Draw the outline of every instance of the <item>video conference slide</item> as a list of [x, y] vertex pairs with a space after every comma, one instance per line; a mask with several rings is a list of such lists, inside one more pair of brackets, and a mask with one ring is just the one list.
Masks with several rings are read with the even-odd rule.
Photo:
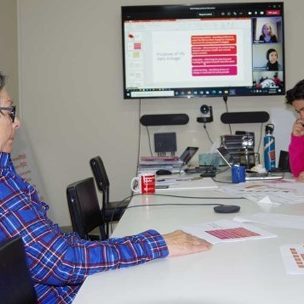
[[[278, 15], [268, 16], [262, 16], [257, 17], [253, 16], [242, 18], [211, 18], [142, 20], [124, 23], [125, 41], [125, 85], [130, 97], [161, 96], [200, 95], [222, 95], [224, 91], [231, 95], [278, 94], [283, 92], [285, 86], [284, 47], [284, 41], [282, 17]], [[150, 93], [150, 91], [165, 91]]]
[[233, 75], [237, 75], [237, 39], [236, 35], [195, 35], [191, 37], [191, 42], [192, 70], [192, 76], [212, 76]]
[[[127, 29], [126, 44], [134, 43], [133, 53], [126, 58], [127, 69], [134, 66], [134, 61], [140, 61], [145, 73], [137, 73], [142, 76], [142, 81], [147, 85], [159, 87], [177, 87], [179, 82], [190, 87], [200, 86], [203, 80], [205, 86], [217, 86], [238, 85], [247, 86], [252, 85], [252, 52], [251, 19], [217, 20], [184, 19], [180, 20], [157, 22], [139, 22], [126, 24]], [[128, 83], [128, 87], [132, 87], [132, 83]], [[139, 56], [140, 51], [145, 56]], [[140, 44], [142, 49], [137, 49]]]

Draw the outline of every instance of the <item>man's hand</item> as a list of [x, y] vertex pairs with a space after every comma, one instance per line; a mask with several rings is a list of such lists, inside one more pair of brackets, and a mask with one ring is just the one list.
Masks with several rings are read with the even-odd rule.
[[184, 232], [180, 230], [178, 230], [171, 233], [165, 234], [163, 236], [168, 247], [169, 251], [169, 256], [178, 256], [190, 254], [205, 251], [211, 248], [212, 244], [204, 240], [191, 235]]
[[301, 119], [297, 119], [294, 124], [293, 126], [292, 133], [295, 136], [304, 136], [304, 121]]

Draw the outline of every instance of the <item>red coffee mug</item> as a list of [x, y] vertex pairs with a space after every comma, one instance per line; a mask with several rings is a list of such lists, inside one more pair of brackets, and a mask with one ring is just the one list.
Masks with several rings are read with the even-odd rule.
[[154, 194], [155, 192], [155, 173], [148, 172], [146, 173], [142, 173], [135, 177], [131, 180], [131, 189], [134, 193], [147, 194]]

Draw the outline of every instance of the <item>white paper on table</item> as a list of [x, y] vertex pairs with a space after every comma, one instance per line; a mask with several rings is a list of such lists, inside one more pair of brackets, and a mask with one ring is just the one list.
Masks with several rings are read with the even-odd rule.
[[180, 183], [193, 181], [198, 180], [202, 180], [203, 178], [199, 176], [192, 177], [190, 176], [171, 176], [161, 177], [161, 176], [156, 178], [156, 186], [168, 185], [172, 185]]
[[[156, 188], [157, 192], [165, 190], [165, 191], [172, 190], [179, 190], [200, 189], [215, 189], [219, 187], [216, 184], [212, 179], [207, 177], [208, 178], [202, 178], [174, 179], [170, 179], [162, 181], [162, 182], [158, 181], [156, 184]], [[163, 185], [168, 187], [160, 188], [158, 188], [162, 186]]]
[[300, 244], [288, 244], [280, 247], [281, 254], [286, 271], [289, 274], [294, 274], [292, 275], [300, 274], [304, 275], [304, 246]]
[[304, 197], [295, 196], [294, 194], [290, 193], [271, 193], [273, 194], [267, 193], [268, 194], [260, 193], [256, 194], [253, 194], [243, 195], [245, 198], [251, 201], [261, 204], [265, 204], [265, 198], [268, 197], [268, 204], [270, 203], [274, 206], [286, 205], [290, 205], [304, 203]]
[[269, 195], [266, 196], [262, 198], [262, 199], [258, 201], [258, 204], [263, 206], [266, 205], [272, 205], [279, 206], [280, 204], [281, 203], [276, 203], [272, 201], [271, 200], [269, 196]]
[[276, 235], [254, 226], [255, 225], [245, 224], [241, 223], [230, 220], [221, 220], [213, 222], [204, 223], [186, 227], [182, 227], [182, 230], [198, 237], [206, 240], [213, 244], [229, 242], [234, 242], [248, 240], [252, 240], [270, 238], [276, 237]]
[[303, 183], [296, 182], [293, 180], [284, 180], [282, 181], [267, 181], [259, 182], [261, 181], [241, 183], [235, 185], [231, 185], [228, 187], [223, 186], [219, 189], [225, 192], [234, 195], [242, 196], [249, 200], [257, 203], [266, 204], [270, 205], [277, 206], [284, 204], [293, 204], [304, 203], [304, 190]]
[[304, 229], [304, 216], [299, 216], [282, 214], [274, 213], [255, 213], [257, 214], [242, 216], [236, 216], [233, 220], [242, 223], [259, 223], [275, 227], [285, 228]]

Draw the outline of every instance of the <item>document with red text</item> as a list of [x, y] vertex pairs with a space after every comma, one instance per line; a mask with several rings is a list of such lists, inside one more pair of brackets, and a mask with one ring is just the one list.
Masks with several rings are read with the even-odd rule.
[[249, 240], [255, 240], [259, 239], [272, 238], [276, 237], [276, 235], [253, 225], [246, 224], [240, 223], [230, 220], [220, 220], [214, 222], [204, 223], [186, 227], [182, 227], [183, 230], [194, 235], [198, 237], [206, 240], [213, 244], [228, 242], [233, 242]]

